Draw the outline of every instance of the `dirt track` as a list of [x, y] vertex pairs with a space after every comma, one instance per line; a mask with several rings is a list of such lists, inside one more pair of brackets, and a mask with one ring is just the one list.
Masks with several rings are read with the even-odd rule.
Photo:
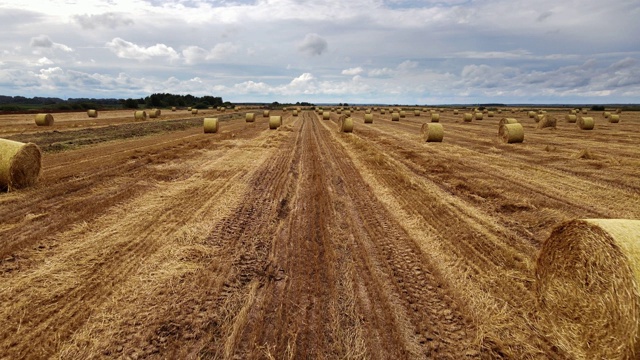
[[[277, 131], [268, 130], [267, 119], [257, 115], [255, 124], [233, 116], [221, 123], [221, 134], [203, 134], [200, 126], [130, 138], [117, 136], [69, 150], [44, 153], [42, 179], [37, 187], [0, 195], [0, 359], [39, 358], [439, 358], [571, 358], [538, 332], [532, 292], [534, 264], [539, 246], [555, 224], [570, 218], [640, 218], [640, 156], [640, 119], [635, 113], [623, 114], [621, 124], [609, 124], [597, 117], [594, 131], [581, 131], [560, 119], [557, 129], [534, 129], [536, 124], [523, 113], [514, 114], [525, 126], [525, 144], [505, 145], [495, 139], [499, 116], [467, 124], [449, 111], [440, 116], [446, 132], [443, 144], [420, 142], [420, 126], [427, 118], [411, 116], [393, 123], [388, 115], [376, 115], [373, 125], [362, 124], [362, 112], [356, 113], [354, 134], [338, 134], [335, 114], [326, 122], [307, 110], [297, 117], [284, 113], [284, 125]], [[0, 120], [0, 130], [9, 136], [42, 129], [19, 130], [16, 120]], [[114, 116], [107, 124], [131, 122]], [[62, 120], [59, 131], [74, 130]]]

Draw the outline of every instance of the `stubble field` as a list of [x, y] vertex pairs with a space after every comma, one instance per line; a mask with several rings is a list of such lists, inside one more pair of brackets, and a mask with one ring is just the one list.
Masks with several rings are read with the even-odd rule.
[[[613, 218], [640, 219], [640, 113], [622, 112], [620, 124], [609, 124], [599, 112], [590, 112], [597, 125], [589, 132], [563, 120], [567, 110], [547, 110], [559, 119], [556, 129], [538, 129], [525, 112], [499, 114], [466, 124], [449, 109], [439, 114], [445, 133], [443, 143], [423, 143], [419, 127], [430, 120], [426, 113], [392, 122], [390, 114], [374, 113], [374, 124], [363, 124], [363, 111], [354, 112], [355, 127], [352, 134], [338, 133], [336, 112], [327, 120], [307, 109], [295, 118], [290, 111], [271, 111], [283, 116], [283, 126], [273, 131], [259, 109], [254, 123], [245, 122], [244, 111], [221, 113], [211, 110], [195, 116], [185, 111], [164, 110], [160, 118], [134, 122], [131, 111], [101, 112], [96, 120], [83, 113], [56, 114], [53, 127], [35, 127], [32, 115], [0, 115], [0, 137], [39, 144], [44, 153], [41, 179], [35, 187], [0, 194], [0, 359], [44, 358], [399, 359], [570, 359], [576, 356], [540, 329], [534, 294], [535, 262], [541, 245], [556, 224], [574, 218]], [[504, 117], [515, 117], [525, 126], [524, 144], [504, 144], [497, 139], [498, 121]], [[220, 117], [220, 133], [203, 134], [202, 116]]]

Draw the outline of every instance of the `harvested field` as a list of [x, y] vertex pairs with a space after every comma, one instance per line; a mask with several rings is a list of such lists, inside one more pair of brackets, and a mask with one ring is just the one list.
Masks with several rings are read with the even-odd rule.
[[[571, 219], [640, 219], [640, 113], [623, 112], [618, 123], [611, 123], [599, 113], [590, 113], [597, 126], [584, 132], [573, 123], [558, 121], [555, 128], [538, 129], [526, 111], [509, 114], [525, 127], [524, 143], [506, 144], [496, 136], [499, 117], [470, 122], [451, 111], [441, 112], [439, 121], [447, 129], [442, 144], [425, 143], [420, 128], [432, 119], [408, 111], [402, 121], [393, 121], [391, 112], [380, 113], [373, 124], [354, 121], [353, 133], [338, 132], [339, 115], [332, 111], [327, 122], [311, 110], [296, 115], [271, 109], [270, 115], [283, 117], [280, 128], [269, 131], [269, 117], [246, 122], [245, 112], [165, 111], [157, 119], [135, 120], [132, 111], [101, 111], [99, 118], [88, 118], [86, 112], [56, 115], [52, 127], [36, 127], [32, 115], [0, 115], [0, 138], [36, 143], [43, 150], [40, 182], [33, 186], [0, 195], [0, 359], [49, 358], [371, 359], [574, 359], [581, 353], [539, 325], [541, 315], [536, 309], [536, 261], [541, 247], [555, 226]], [[217, 116], [221, 122], [218, 134], [202, 134], [203, 117]], [[547, 115], [563, 118], [567, 110], [547, 109]], [[364, 119], [364, 111], [353, 111], [353, 119]]]

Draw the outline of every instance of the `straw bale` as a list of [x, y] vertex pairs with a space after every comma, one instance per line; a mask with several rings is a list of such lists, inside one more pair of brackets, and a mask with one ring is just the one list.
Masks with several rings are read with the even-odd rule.
[[0, 139], [0, 190], [7, 191], [24, 188], [33, 185], [37, 182], [40, 175], [41, 167], [41, 152], [38, 146], [32, 143], [23, 143], [4, 139]]
[[203, 123], [204, 133], [217, 133], [219, 128], [219, 123], [218, 118], [204, 118]]
[[640, 220], [610, 219], [577, 219], [562, 223], [554, 229], [542, 245], [536, 264], [536, 281], [534, 287], [541, 328], [547, 337], [555, 340], [557, 346], [578, 359], [636, 359], [640, 353]]

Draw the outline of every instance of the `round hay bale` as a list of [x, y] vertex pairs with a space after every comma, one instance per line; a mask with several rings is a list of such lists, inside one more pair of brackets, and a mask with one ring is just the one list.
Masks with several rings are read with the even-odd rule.
[[421, 128], [421, 132], [423, 136], [424, 142], [442, 142], [444, 134], [444, 132], [442, 124], [436, 123], [424, 123]]
[[386, 114], [386, 110], [384, 109], [380, 109], [380, 114], [384, 114], [382, 115]]
[[611, 114], [610, 112], [606, 111], [604, 112], [603, 113], [603, 117], [607, 119]]
[[245, 121], [248, 122], [254, 122], [255, 120], [255, 113], [246, 113], [245, 116]]
[[522, 124], [518, 123], [511, 124], [505, 124], [499, 127], [498, 135], [502, 138], [503, 142], [508, 143], [522, 143], [524, 139], [524, 130]]
[[502, 125], [509, 124], [513, 124], [518, 123], [517, 119], [513, 118], [502, 118], [499, 122], [499, 129]]
[[339, 132], [350, 133], [353, 131], [354, 125], [353, 119], [350, 117], [345, 117], [341, 116], [338, 120], [338, 130]]
[[576, 123], [577, 121], [577, 116], [574, 114], [567, 114], [565, 117], [568, 123]]
[[298, 116], [298, 111], [299, 110], [295, 109], [292, 111], [292, 115], [296, 117]]
[[187, 107], [187, 111], [192, 111], [192, 107]]
[[173, 112], [177, 111], [177, 108], [176, 107], [172, 107], [171, 110]]
[[586, 109], [582, 109], [582, 114], [587, 114], [588, 112], [588, 110]]
[[203, 122], [204, 132], [205, 133], [217, 133], [219, 128], [219, 123], [218, 118], [204, 118]]
[[473, 118], [473, 114], [469, 113], [465, 113], [464, 112], [463, 117], [464, 122], [471, 122]]
[[149, 118], [156, 118], [160, 116], [161, 111], [158, 109], [151, 109], [147, 114]]
[[141, 111], [139, 110], [134, 112], [134, 119], [139, 120], [146, 120], [147, 116], [147, 115], [146, 111]]
[[475, 115], [475, 120], [482, 120], [483, 118], [483, 113], [481, 112], [476, 112]]
[[88, 112], [87, 113], [88, 117], [97, 118], [98, 116], [98, 111], [95, 109], [90, 109], [86, 111]]
[[337, 109], [336, 112], [339, 116], [342, 112], [342, 110], [341, 109]]
[[431, 121], [432, 123], [436, 123], [439, 122], [440, 118], [440, 114], [438, 113], [432, 113], [431, 116]]
[[570, 112], [570, 114], [575, 114], [573, 115], [577, 114], [578, 111], [575, 109], [571, 109]]
[[270, 117], [270, 111], [268, 110], [263, 110], [263, 117]]
[[615, 112], [617, 114], [621, 114], [622, 113], [622, 109], [621, 108], [617, 108]]
[[282, 125], [282, 117], [280, 116], [270, 116], [269, 119], [269, 129], [276, 129]]
[[399, 112], [400, 119], [401, 118], [405, 118], [406, 116], [406, 111], [402, 110]]
[[487, 114], [488, 117], [494, 117], [494, 112], [492, 111], [488, 111]]
[[366, 109], [365, 112], [365, 114], [371, 114], [371, 109]]
[[351, 116], [351, 110], [345, 110], [344, 113], [344, 115]]
[[420, 110], [414, 110], [414, 116], [419, 117], [420, 115]]
[[373, 123], [373, 114], [365, 114], [364, 118], [364, 122], [365, 124], [369, 124]]
[[458, 115], [459, 114], [459, 110], [455, 109], [454, 108], [453, 113], [454, 115]]
[[194, 115], [198, 114], [198, 109], [195, 109], [195, 108], [191, 110], [192, 115]]
[[534, 111], [529, 111], [528, 114], [529, 118], [534, 118], [536, 116], [536, 112]]
[[550, 128], [556, 128], [557, 120], [554, 116], [544, 115], [543, 119], [540, 120], [537, 125], [537, 129]]
[[323, 112], [322, 113], [322, 119], [325, 120], [330, 120], [330, 112], [326, 111], [325, 111]]
[[394, 121], [399, 121], [400, 119], [400, 114], [398, 112], [394, 112], [391, 114], [392, 116], [391, 120]]
[[609, 118], [609, 122], [612, 123], [619, 123], [620, 119], [620, 115], [616, 114], [611, 114]]
[[35, 122], [37, 126], [52, 126], [54, 122], [54, 119], [52, 115], [47, 113], [40, 113], [42, 114], [37, 114], [35, 117]]
[[572, 358], [593, 359], [637, 359], [640, 350], [640, 220], [602, 219], [577, 219], [559, 224], [542, 245], [536, 264], [536, 281], [534, 287], [542, 328], [546, 335], [556, 339], [559, 347], [570, 353]]
[[546, 116], [545, 114], [536, 114], [534, 117], [535, 122], [538, 123], [543, 120]]
[[580, 129], [585, 130], [592, 130], [594, 127], [595, 123], [593, 118], [591, 117], [580, 117], [577, 122], [578, 125]]
[[7, 191], [24, 188], [33, 185], [37, 182], [40, 175], [41, 167], [41, 152], [38, 146], [32, 143], [23, 143], [4, 139], [0, 139], [0, 190]]

